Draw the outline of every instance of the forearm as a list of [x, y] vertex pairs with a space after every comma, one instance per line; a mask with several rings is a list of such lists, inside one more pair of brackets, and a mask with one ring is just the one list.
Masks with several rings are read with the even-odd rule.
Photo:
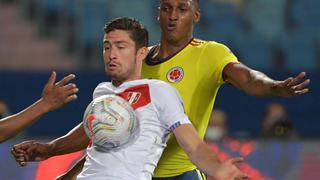
[[220, 163], [218, 161], [216, 156], [212, 151], [210, 147], [200, 139], [196, 130], [191, 124], [185, 124], [180, 126], [173, 131], [176, 138], [179, 144], [186, 153], [192, 162], [202, 171], [209, 175], [212, 175], [217, 167]]
[[66, 154], [71, 153], [85, 149], [88, 145], [89, 143], [89, 139], [86, 135], [82, 126], [82, 123], [81, 123], [73, 129], [67, 134], [64, 136], [54, 140], [47, 144], [50, 146], [50, 150], [49, 155], [51, 157], [53, 156]]
[[36, 102], [27, 108], [20, 112], [13, 115], [0, 120], [0, 142], [2, 142], [17, 134], [18, 133], [29, 126], [37, 120], [48, 111], [44, 105], [44, 103], [41, 99]]
[[276, 81], [275, 81], [267, 76], [263, 73], [252, 69], [240, 63], [236, 63], [238, 64], [230, 64], [226, 66], [224, 72], [226, 77], [225, 81], [229, 83], [238, 88], [242, 90], [246, 93], [250, 95], [257, 96], [266, 96], [277, 95], [274, 88], [273, 88]]
[[258, 96], [269, 96], [276, 95], [276, 92], [275, 92], [273, 87], [275, 83], [275, 81], [267, 76], [263, 73], [258, 71], [252, 70], [250, 70], [250, 79], [247, 85], [243, 87], [242, 87], [245, 92], [251, 95]]
[[195, 151], [187, 153], [189, 154], [190, 159], [201, 171], [210, 176], [213, 176], [216, 171], [218, 166], [220, 163], [217, 158], [216, 154], [213, 153], [209, 146], [202, 142], [197, 148]]

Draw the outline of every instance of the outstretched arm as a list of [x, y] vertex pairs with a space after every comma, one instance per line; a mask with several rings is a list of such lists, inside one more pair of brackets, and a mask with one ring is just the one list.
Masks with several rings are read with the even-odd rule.
[[208, 145], [201, 140], [195, 128], [190, 124], [183, 124], [173, 130], [173, 132], [179, 144], [184, 150], [187, 154], [192, 162], [202, 171], [206, 174], [213, 177], [218, 180], [241, 179], [246, 179], [247, 175], [239, 170], [235, 163], [243, 162], [243, 158], [239, 157], [230, 159], [224, 162], [220, 163], [217, 159], [216, 154], [214, 154]]
[[87, 147], [89, 143], [89, 139], [85, 133], [81, 123], [73, 129], [67, 134], [48, 143], [41, 143], [34, 141], [26, 141], [22, 143], [13, 146], [11, 151], [13, 155], [16, 160], [21, 166], [25, 166], [28, 161], [42, 161], [54, 156], [66, 154], [82, 150]]
[[240, 63], [229, 63], [224, 69], [224, 75], [226, 82], [230, 83], [234, 86], [242, 90], [250, 95], [259, 96], [274, 96], [289, 97], [301, 95], [306, 93], [310, 90], [307, 87], [310, 82], [310, 79], [303, 80], [307, 74], [305, 72], [301, 72], [295, 77], [290, 77], [282, 81], [274, 80], [270, 78], [261, 72], [252, 69]]
[[81, 123], [78, 125], [67, 134], [48, 143], [48, 145], [50, 148], [49, 155], [50, 157], [60, 155], [67, 154], [75, 152], [86, 149], [87, 148], [90, 141], [89, 137], [86, 135], [83, 127], [83, 123]]
[[33, 123], [43, 115], [48, 112], [57, 109], [70, 102], [77, 98], [76, 94], [78, 90], [75, 84], [69, 82], [75, 78], [75, 75], [71, 74], [65, 77], [59, 82], [55, 83], [56, 79], [56, 73], [53, 71], [48, 81], [43, 90], [42, 98], [40, 99], [30, 106], [22, 111], [13, 115], [0, 120], [0, 143], [6, 140], [15, 135]]

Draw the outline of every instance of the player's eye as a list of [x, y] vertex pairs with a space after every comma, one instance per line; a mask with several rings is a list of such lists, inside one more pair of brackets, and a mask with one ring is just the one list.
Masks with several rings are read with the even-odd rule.
[[181, 6], [180, 5], [179, 10], [183, 12], [188, 10], [189, 9], [185, 6]]
[[120, 49], [125, 49], [125, 45], [118, 45], [117, 48]]
[[167, 6], [161, 6], [160, 10], [161, 9], [163, 11], [168, 12], [169, 11], [169, 7]]

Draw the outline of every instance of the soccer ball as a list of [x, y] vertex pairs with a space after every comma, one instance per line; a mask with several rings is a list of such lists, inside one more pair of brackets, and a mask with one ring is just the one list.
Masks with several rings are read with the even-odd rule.
[[83, 121], [84, 129], [88, 137], [92, 140], [93, 144], [98, 150], [103, 151], [108, 151], [111, 149], [117, 148], [127, 143], [132, 137], [137, 128], [138, 124], [135, 114], [134, 110], [128, 102], [122, 98], [116, 95], [105, 95], [97, 98], [92, 101], [87, 107], [84, 114]]

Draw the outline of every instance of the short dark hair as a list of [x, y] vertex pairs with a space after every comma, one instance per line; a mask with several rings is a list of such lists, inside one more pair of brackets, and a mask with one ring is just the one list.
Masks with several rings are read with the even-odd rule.
[[115, 30], [121, 30], [128, 31], [130, 34], [130, 36], [135, 43], [136, 45], [136, 49], [138, 49], [142, 47], [148, 47], [148, 43], [149, 39], [148, 36], [148, 32], [146, 28], [137, 20], [133, 18], [127, 17], [121, 17], [114, 19], [107, 23], [104, 27], [105, 34]]
[[199, 1], [201, 0], [194, 0], [195, 4], [196, 2], [196, 6], [199, 10], [200, 8], [200, 2]]
[[[195, 6], [199, 11], [200, 9], [200, 0], [192, 0]], [[161, 0], [160, 1], [161, 3]]]

